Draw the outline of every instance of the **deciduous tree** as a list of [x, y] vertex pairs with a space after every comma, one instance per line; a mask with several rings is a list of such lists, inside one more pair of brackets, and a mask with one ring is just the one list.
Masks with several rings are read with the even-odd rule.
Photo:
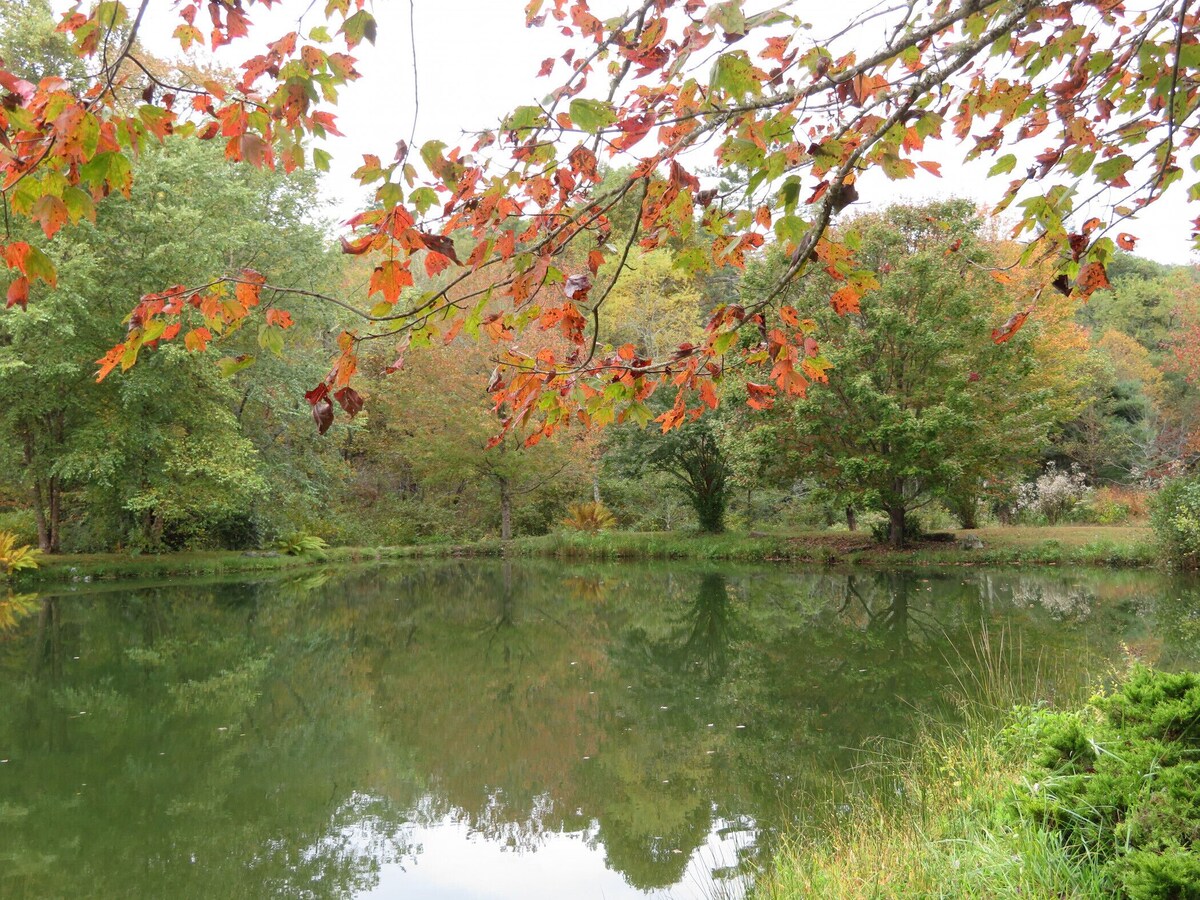
[[[1135, 245], [1123, 222], [1181, 182], [1200, 118], [1200, 19], [1193, 3], [916, 0], [858, 14], [836, 35], [816, 38], [786, 6], [754, 11], [741, 0], [643, 0], [626, 9], [584, 0], [530, 0], [525, 11], [529, 25], [562, 31], [572, 46], [540, 63], [548, 99], [509, 111], [499, 126], [456, 148], [438, 140], [365, 157], [357, 178], [376, 189], [374, 206], [351, 219], [346, 252], [373, 255], [374, 273], [365, 295], [327, 298], [355, 312], [359, 323], [339, 340], [330, 376], [307, 394], [320, 420], [332, 413], [332, 396], [351, 387], [361, 340], [391, 334], [419, 339], [458, 329], [480, 302], [476, 273], [488, 274], [487, 295], [504, 302], [487, 321], [501, 365], [489, 386], [506, 432], [517, 428], [535, 440], [572, 422], [591, 423], [601, 406], [621, 418], [658, 386], [677, 395], [659, 422], [668, 431], [701, 406], [693, 391], [733, 370], [762, 367], [770, 373], [750, 399], [793, 390], [808, 378], [795, 365], [796, 348], [811, 339], [782, 301], [787, 284], [810, 273], [824, 273], [821, 302], [850, 313], [873, 288], [875, 275], [842, 228], [830, 230], [854, 201], [879, 197], [882, 183], [940, 171], [937, 142], [958, 140], [968, 158], [991, 158], [1000, 208], [1014, 211], [1027, 260], [1047, 260], [1047, 275], [998, 335], [1006, 338], [1033, 314], [1047, 289], [1084, 299], [1107, 284], [1106, 266], [1117, 249]], [[106, 195], [130, 193], [135, 156], [172, 134], [220, 143], [230, 161], [286, 168], [329, 165], [311, 139], [337, 132], [332, 107], [341, 88], [358, 77], [353, 54], [376, 37], [376, 23], [363, 0], [328, 0], [325, 24], [268, 36], [251, 27], [251, 18], [272, 0], [182, 0], [174, 36], [184, 50], [240, 45], [246, 58], [232, 77], [156, 67], [138, 42], [149, 0], [72, 6], [59, 25], [91, 72], [84, 80], [23, 75], [12, 59], [0, 71], [0, 187], [8, 214], [37, 223], [47, 241], [68, 223], [89, 219]], [[738, 268], [769, 243], [786, 262], [759, 294], [714, 310], [705, 337], [651, 360], [599, 333], [600, 311], [633, 247], [651, 251], [676, 238], [694, 242], [684, 261], [690, 269]], [[129, 366], [149, 344], [224, 334], [261, 311], [262, 275], [235, 269], [148, 293], [134, 308], [131, 328], [101, 363], [100, 375]], [[8, 305], [22, 306], [57, 277], [53, 248], [10, 231], [4, 237]], [[698, 173], [713, 162], [738, 177], [721, 194]], [[615, 232], [612, 212], [633, 197], [641, 210], [623, 234]], [[611, 189], [597, 190], [602, 162], [629, 168]], [[413, 267], [446, 276], [427, 289], [414, 289]], [[571, 349], [553, 353], [537, 336], [551, 330], [566, 338]], [[629, 389], [610, 399], [606, 388], [620, 381]], [[312, 4], [295, 2], [299, 19]]]

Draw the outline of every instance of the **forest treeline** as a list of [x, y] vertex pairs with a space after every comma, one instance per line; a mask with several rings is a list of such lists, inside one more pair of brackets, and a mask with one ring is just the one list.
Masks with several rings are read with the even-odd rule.
[[[224, 266], [254, 268], [276, 285], [335, 296], [367, 283], [374, 263], [333, 246], [312, 173], [278, 174], [229, 165], [203, 145], [171, 140], [141, 157], [132, 198], [101, 203], [96, 219], [68, 226], [52, 242], [61, 267], [57, 287], [37, 290], [29, 307], [0, 314], [0, 450], [4, 455], [0, 527], [48, 550], [251, 548], [298, 531], [337, 543], [371, 545], [544, 532], [559, 525], [571, 504], [598, 500], [628, 529], [868, 526], [897, 541], [923, 527], [1000, 520], [1117, 522], [1143, 514], [1142, 490], [1193, 464], [1200, 452], [1200, 272], [1120, 253], [1108, 268], [1113, 285], [1082, 305], [1068, 297], [1043, 295], [1025, 327], [1004, 341], [1003, 323], [1022, 311], [1037, 271], [1021, 264], [997, 226], [964, 200], [863, 212], [846, 224], [880, 281], [849, 309], [838, 309], [838, 286], [823, 273], [797, 283], [786, 302], [812, 338], [793, 348], [795, 390], [778, 390], [741, 373], [700, 396], [707, 412], [664, 434], [659, 424], [681, 413], [663, 390], [642, 399], [604, 429], [571, 428], [526, 448], [518, 435], [488, 450], [499, 420], [484, 390], [493, 364], [486, 302], [458, 335], [401, 351], [384, 340], [364, 355], [357, 381], [366, 409], [319, 436], [303, 393], [323, 379], [349, 315], [334, 305], [292, 294], [263, 297], [263, 305], [280, 312], [212, 337], [209, 347], [148, 344], [130, 370], [97, 384], [95, 363], [125, 334], [130, 299]], [[604, 340], [650, 356], [701, 336], [711, 308], [754, 292], [788, 262], [767, 253], [744, 267], [684, 276], [676, 261], [696, 249], [680, 241], [672, 247], [630, 252], [628, 267], [600, 311]], [[744, 329], [737, 340], [768, 347], [783, 336]]]
[[[353, 297], [378, 287], [378, 259], [340, 252], [311, 169], [286, 174], [226, 162], [219, 149], [184, 137], [150, 143], [135, 160], [131, 195], [99, 201], [94, 219], [62, 200], [71, 220], [45, 245], [59, 266], [55, 285], [33, 282], [27, 309], [14, 302], [0, 316], [0, 531], [51, 552], [255, 547], [297, 534], [353, 546], [544, 533], [569, 519], [582, 529], [612, 524], [635, 530], [867, 527], [896, 544], [926, 528], [1000, 520], [1118, 522], [1145, 514], [1144, 491], [1195, 466], [1200, 450], [1200, 271], [1119, 253], [1107, 266], [1111, 286], [1084, 303], [1052, 291], [1035, 292], [1054, 262], [1024, 263], [1002, 227], [962, 199], [844, 212], [836, 242], [858, 262], [829, 259], [780, 298], [785, 329], [755, 324], [754, 307], [792, 262], [768, 246], [733, 265], [717, 266], [700, 226], [650, 250], [631, 243], [594, 273], [606, 285], [624, 255], [625, 267], [594, 316], [603, 342], [630, 364], [595, 394], [569, 398], [590, 427], [565, 427], [543, 441], [518, 432], [489, 450], [505, 413], [486, 394], [498, 350], [526, 325], [544, 348], [554, 345], [553, 298], [530, 297], [514, 325], [477, 273], [477, 306], [461, 323], [439, 322], [360, 345], [353, 395], [340, 395], [348, 416], [326, 417], [304, 394], [326, 381], [341, 335], [361, 324], [353, 310], [310, 295]], [[163, 322], [135, 323], [127, 313], [139, 297], [177, 284], [200, 285], [213, 271], [252, 270], [281, 291], [251, 292], [264, 308], [245, 318], [202, 308], [207, 323], [172, 341]], [[49, 75], [82, 84], [87, 76], [44, 2], [0, 2], [0, 55], [32, 82]], [[637, 362], [704, 343], [711, 312], [726, 303], [745, 310], [748, 324], [717, 338], [732, 370], [698, 380], [689, 400], [669, 386], [650, 392], [633, 377]], [[613, 234], [629, 233], [640, 203], [633, 194], [609, 212]], [[561, 263], [563, 278], [595, 263], [587, 248], [570, 246]], [[110, 378], [97, 382], [98, 362], [137, 329]], [[9, 240], [44, 243], [32, 222], [11, 218]], [[451, 275], [425, 266], [411, 295]], [[540, 414], [552, 414], [553, 393], [539, 399]], [[611, 171], [602, 185], [621, 183], [626, 173]], [[548, 277], [544, 293], [564, 290]], [[560, 360], [573, 352], [565, 334]]]

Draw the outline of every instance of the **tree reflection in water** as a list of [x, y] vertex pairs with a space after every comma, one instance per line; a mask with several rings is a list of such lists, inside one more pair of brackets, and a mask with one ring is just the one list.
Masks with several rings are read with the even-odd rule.
[[[0, 635], [0, 760], [0, 886], [3, 897], [349, 897], [438, 868], [428, 848], [483, 843], [548, 871], [584, 846], [636, 893], [742, 869], [769, 850], [784, 825], [822, 814], [839, 781], [873, 738], [911, 738], [922, 715], [953, 716], [965, 695], [984, 688], [971, 647], [998, 646], [997, 634], [1027, 652], [987, 663], [1018, 685], [1024, 667], [1054, 674], [1054, 691], [1071, 692], [1119, 658], [1123, 641], [1172, 666], [1196, 660], [1195, 591], [1151, 575], [971, 574], [951, 577], [680, 566], [562, 566], [505, 561], [330, 571], [246, 584], [200, 583], [48, 594]], [[724, 858], [715, 849], [719, 835], [741, 838]]]

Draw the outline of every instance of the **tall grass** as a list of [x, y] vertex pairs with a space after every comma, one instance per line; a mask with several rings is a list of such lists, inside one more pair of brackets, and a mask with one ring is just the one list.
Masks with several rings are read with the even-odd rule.
[[[1008, 630], [985, 631], [959, 654], [965, 674], [958, 683], [955, 722], [924, 717], [918, 740], [909, 745], [884, 745], [868, 755], [843, 787], [841, 802], [821, 804], [838, 810], [836, 815], [798, 830], [777, 854], [769, 871], [760, 875], [750, 896], [758, 899], [823, 898], [1096, 898], [1113, 896], [1113, 888], [1097, 866], [1066, 852], [1059, 837], [1015, 811], [1009, 800], [1022, 782], [1026, 755], [1002, 733], [1014, 705], [1044, 702], [1065, 689], [1041, 656], [1030, 659]], [[1080, 685], [1061, 699], [1081, 700], [1086, 686]]]

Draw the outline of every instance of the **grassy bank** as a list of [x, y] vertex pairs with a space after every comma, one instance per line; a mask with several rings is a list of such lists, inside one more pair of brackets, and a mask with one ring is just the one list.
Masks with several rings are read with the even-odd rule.
[[[564, 532], [513, 541], [509, 552], [519, 555], [588, 559], [671, 559], [768, 561], [892, 568], [956, 565], [1080, 565], [1122, 567], [1152, 566], [1157, 559], [1150, 529], [1143, 527], [1066, 526], [1039, 528], [990, 528], [956, 533], [956, 542], [918, 542], [900, 551], [875, 543], [868, 534], [842, 532], [785, 532], [774, 534], [724, 534], [604, 532], [595, 535], [576, 532]], [[965, 549], [962, 541], [973, 537], [982, 542], [982, 549]]]
[[1069, 526], [1040, 528], [993, 528], [957, 533], [959, 538], [975, 537], [983, 543], [982, 549], [965, 549], [958, 543], [919, 542], [899, 552], [873, 542], [867, 534], [840, 532], [729, 533], [718, 535], [678, 532], [565, 532], [515, 539], [506, 546], [496, 539], [463, 544], [439, 543], [398, 547], [332, 547], [319, 556], [292, 556], [271, 552], [203, 551], [156, 554], [67, 554], [42, 557], [40, 569], [20, 575], [22, 583], [121, 578], [154, 578], [265, 572], [324, 564], [464, 556], [486, 557], [504, 555], [589, 560], [638, 560], [671, 559], [837, 565], [883, 568], [923, 568], [940, 566], [1073, 565], [1144, 568], [1157, 562], [1149, 529], [1142, 527]]
[[1200, 675], [1173, 675], [1137, 667], [1116, 691], [1072, 711], [1020, 708], [1000, 719], [976, 711], [964, 727], [931, 729], [903, 761], [879, 765], [873, 788], [859, 789], [832, 824], [794, 837], [754, 887], [753, 900], [790, 900], [794, 898], [1131, 898], [1135, 900], [1183, 900], [1200, 897], [1200, 690]]
[[87, 579], [161, 578], [179, 576], [202, 576], [279, 571], [331, 564], [370, 562], [426, 557], [498, 555], [500, 551], [499, 542], [489, 544], [481, 543], [464, 546], [444, 544], [403, 547], [381, 547], [369, 548], [349, 547], [329, 548], [319, 555], [302, 555], [294, 556], [266, 551], [198, 551], [155, 554], [66, 554], [41, 557], [39, 569], [20, 573], [20, 583], [58, 582]]

